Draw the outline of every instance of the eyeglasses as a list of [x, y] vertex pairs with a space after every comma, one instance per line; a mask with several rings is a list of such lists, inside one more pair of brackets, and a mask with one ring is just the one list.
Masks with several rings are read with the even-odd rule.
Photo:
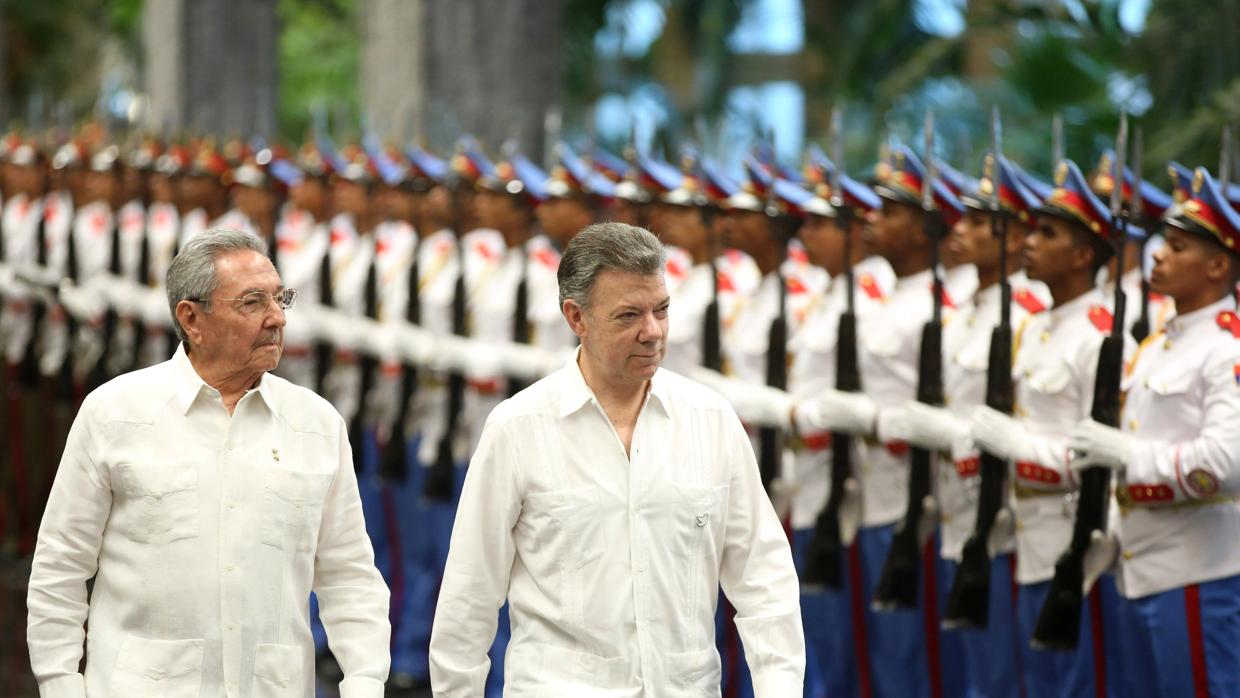
[[214, 301], [229, 302], [238, 302], [240, 311], [245, 314], [252, 315], [257, 315], [265, 311], [273, 300], [282, 311], [292, 308], [299, 293], [296, 289], [287, 288], [278, 291], [275, 295], [260, 291], [252, 291], [239, 298], [197, 299], [186, 299], [193, 302], [204, 303], [210, 303]]

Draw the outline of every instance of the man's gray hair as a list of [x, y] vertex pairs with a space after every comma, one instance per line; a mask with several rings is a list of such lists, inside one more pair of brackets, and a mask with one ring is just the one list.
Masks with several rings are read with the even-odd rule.
[[[188, 339], [176, 316], [176, 307], [180, 301], [209, 299], [220, 286], [215, 264], [217, 258], [224, 253], [242, 250], [253, 250], [265, 256], [269, 253], [266, 243], [254, 234], [227, 228], [210, 228], [191, 238], [173, 259], [167, 271], [165, 283], [168, 302], [177, 336], [189, 348]], [[207, 304], [208, 313], [211, 307]]]
[[605, 222], [587, 226], [569, 242], [561, 259], [557, 274], [560, 304], [571, 299], [584, 309], [589, 306], [592, 287], [599, 272], [606, 270], [622, 271], [644, 276], [663, 274], [666, 261], [666, 251], [656, 236], [646, 229], [618, 222]]

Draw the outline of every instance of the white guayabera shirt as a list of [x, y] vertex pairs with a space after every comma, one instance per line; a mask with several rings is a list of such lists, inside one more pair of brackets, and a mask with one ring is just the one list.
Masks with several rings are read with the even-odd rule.
[[[182, 347], [170, 361], [116, 378], [87, 396], [74, 422], [41, 526], [30, 579], [28, 637], [32, 666], [43, 697], [120, 696], [312, 696], [314, 650], [308, 623], [308, 595], [316, 591], [333, 651], [346, 675], [340, 691], [345, 698], [381, 697], [389, 666], [388, 590], [373, 564], [343, 420], [323, 399], [270, 374], [240, 400], [230, 418], [218, 392], [200, 380]], [[77, 673], [85, 634], [87, 650], [85, 677]], [[88, 602], [86, 580], [96, 578]]]
[[505, 664], [506, 697], [574, 698], [590, 697], [703, 698], [720, 694], [720, 666], [714, 639], [714, 617], [720, 585], [737, 610], [736, 622], [752, 673], [757, 698], [801, 696], [805, 661], [797, 581], [786, 537], [762, 487], [750, 442], [732, 408], [718, 394], [662, 368], [655, 375], [633, 431], [630, 458], [574, 361], [496, 408], [489, 418], [468, 473], [455, 524], [431, 641], [430, 664], [436, 697], [473, 698], [483, 695], [498, 610], [508, 599], [513, 635]]

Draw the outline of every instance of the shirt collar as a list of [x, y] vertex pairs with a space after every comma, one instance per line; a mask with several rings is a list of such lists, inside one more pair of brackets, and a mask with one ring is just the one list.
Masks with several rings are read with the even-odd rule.
[[[215, 399], [220, 399], [220, 392], [203, 381], [190, 362], [183, 343], [178, 346], [170, 362], [172, 366], [174, 399], [181, 414], [186, 414], [197, 398], [205, 391], [207, 395]], [[276, 412], [271, 386], [272, 382], [265, 373], [259, 378], [258, 387], [246, 392], [256, 392], [271, 411]]]
[[1167, 323], [1166, 332], [1169, 336], [1180, 334], [1203, 323], [1211, 324], [1215, 323], [1218, 314], [1224, 311], [1235, 311], [1237, 306], [1234, 297], [1228, 294], [1212, 304], [1186, 314], [1173, 316]]
[[[579, 345], [574, 351], [571, 359], [561, 371], [563, 377], [559, 399], [559, 417], [563, 418], [577, 411], [587, 404], [596, 400], [593, 392], [585, 381], [578, 362], [581, 350]], [[670, 415], [669, 396], [664, 369], [660, 368], [652, 378], [646, 400], [653, 398], [665, 415]]]

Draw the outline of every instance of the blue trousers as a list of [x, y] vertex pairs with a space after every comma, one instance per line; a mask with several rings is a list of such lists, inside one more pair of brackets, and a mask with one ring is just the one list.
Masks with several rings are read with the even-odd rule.
[[[1014, 584], [1014, 557], [1010, 554], [1004, 554], [991, 559], [991, 589], [987, 628], [983, 629], [964, 629], [944, 634], [957, 636], [961, 644], [965, 674], [965, 693], [960, 695], [970, 698], [1016, 698], [1021, 695], [1019, 657], [1017, 647], [1016, 600]], [[941, 564], [942, 571], [943, 605], [955, 579], [959, 563], [944, 559]]]
[[[843, 585], [840, 589], [802, 590], [800, 601], [806, 647], [805, 698], [833, 698], [837, 696], [858, 696], [858, 670], [854, 619], [858, 617], [864, 622], [864, 612], [858, 596], [854, 605], [852, 576], [860, 572], [856, 567], [857, 557], [850, 551], [845, 551], [845, 572]], [[814, 533], [813, 529], [800, 529], [793, 532], [793, 556], [799, 575], [803, 575], [807, 550]]]
[[1116, 694], [1137, 698], [1205, 697], [1222, 698], [1240, 696], [1240, 575], [1184, 587], [1136, 599], [1120, 599], [1118, 643], [1123, 665], [1126, 669], [1116, 682], [1120, 686]]
[[[866, 611], [867, 646], [861, 661], [870, 663], [874, 697], [881, 698], [911, 698], [950, 697], [966, 695], [962, 647], [958, 632], [940, 632], [939, 624], [942, 616], [941, 603], [947, 592], [941, 578], [941, 562], [937, 554], [937, 541], [933, 536], [924, 549], [917, 608], [912, 610], [881, 612], [869, 610], [892, 542], [895, 524], [863, 528], [858, 533]], [[933, 605], [927, 608], [927, 598]]]
[[1120, 599], [1112, 576], [1108, 574], [1100, 578], [1085, 601], [1082, 615], [1078, 645], [1075, 651], [1067, 652], [1034, 649], [1030, 643], [1037, 619], [1049, 591], [1050, 581], [1018, 586], [1018, 620], [1021, 655], [1026, 692], [1029, 698], [1092, 698], [1103, 695], [1121, 698], [1129, 695], [1116, 688], [1114, 679], [1123, 673], [1116, 641], [1120, 634], [1118, 623]]

